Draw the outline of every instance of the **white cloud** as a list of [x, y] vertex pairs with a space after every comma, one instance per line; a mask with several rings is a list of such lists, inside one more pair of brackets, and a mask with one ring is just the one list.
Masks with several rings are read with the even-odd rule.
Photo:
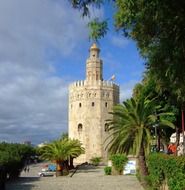
[[64, 131], [68, 130], [67, 129], [67, 88], [68, 84], [59, 78], [53, 77], [49, 78], [45, 78], [41, 75], [37, 77], [31, 75], [24, 77], [26, 76], [14, 77], [12, 80], [4, 81], [4, 84], [0, 84], [1, 91], [0, 92], [0, 101], [1, 99], [0, 108], [0, 139], [3, 140], [19, 141], [30, 140], [34, 142], [38, 142], [47, 139], [51, 139], [55, 138]]
[[67, 96], [67, 91], [69, 80], [65, 81], [65, 77], [60, 78], [55, 76], [55, 68], [52, 63], [52, 59], [59, 54], [61, 57], [70, 56], [79, 43], [85, 42], [88, 38], [88, 32], [86, 27], [86, 23], [82, 20], [79, 12], [74, 10], [69, 6], [68, 1], [46, 0], [34, 0], [30, 1], [20, 0], [1, 0], [0, 5], [0, 90], [0, 140], [19, 141], [30, 140], [36, 143], [55, 138], [63, 132], [67, 130], [67, 107], [68, 103]]

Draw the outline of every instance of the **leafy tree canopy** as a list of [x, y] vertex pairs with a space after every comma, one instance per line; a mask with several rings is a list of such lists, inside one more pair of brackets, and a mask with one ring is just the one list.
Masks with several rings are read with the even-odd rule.
[[175, 100], [174, 96], [169, 92], [169, 89], [162, 89], [160, 83], [156, 81], [154, 76], [149, 72], [146, 72], [143, 79], [141, 83], [137, 83], [134, 88], [133, 91], [133, 97], [135, 97], [137, 99], [143, 99], [147, 98], [151, 100], [152, 99], [154, 99], [154, 101], [156, 109], [156, 115], [161, 110], [167, 112], [172, 112], [173, 114], [174, 115], [168, 116], [165, 117], [172, 122], [175, 122], [177, 118], [179, 108], [176, 101]]
[[[89, 38], [94, 41], [97, 42], [98, 42], [98, 40], [102, 38], [107, 34], [108, 28], [108, 24], [107, 20], [100, 20], [99, 18], [95, 18], [89, 22], [88, 25], [89, 30], [90, 30], [89, 34]], [[82, 13], [83, 18], [85, 16], [86, 16], [90, 17], [90, 13], [89, 8], [90, 7], [100, 8], [105, 2], [105, 0], [70, 0], [68, 1], [72, 4], [73, 8], [80, 10]]]
[[79, 155], [84, 153], [84, 149], [81, 144], [80, 141], [73, 139], [73, 140], [66, 138], [62, 138], [64, 139], [56, 140], [54, 141], [45, 145], [46, 146], [41, 147], [39, 151], [40, 151], [41, 157], [44, 159], [58, 162], [62, 162], [66, 160], [70, 159], [70, 157], [74, 157], [75, 158], [79, 156]]
[[17, 178], [20, 174], [21, 170], [24, 168], [25, 164], [25, 162], [29, 160], [30, 156], [35, 154], [35, 149], [32, 147], [28, 145], [22, 144], [4, 143], [0, 143], [0, 168], [3, 168], [3, 173], [4, 173], [6, 177], [8, 173], [9, 178], [12, 179]]
[[[147, 72], [149, 73], [145, 73], [144, 77], [141, 83], [136, 84], [133, 91], [133, 97], [137, 99], [137, 100], [141, 99], [145, 99], [146, 97], [151, 100], [153, 100], [153, 102], [155, 109], [155, 113], [158, 118], [158, 120], [156, 120], [156, 124], [158, 127], [159, 114], [162, 112], [174, 113], [170, 115], [161, 115], [160, 117], [174, 123], [176, 127], [180, 127], [180, 119], [179, 108], [176, 101], [175, 100], [174, 96], [173, 96], [169, 93], [169, 89], [161, 89], [159, 84], [155, 79], [151, 73]], [[154, 136], [157, 131], [157, 135], [159, 139], [160, 138], [164, 144], [167, 144], [172, 133], [175, 132], [174, 129], [163, 127], [161, 127], [156, 129], [158, 130], [153, 132]]]
[[4, 165], [15, 162], [21, 162], [28, 158], [35, 153], [35, 152], [34, 148], [28, 145], [20, 144], [14, 144], [4, 143], [0, 143], [0, 165]]

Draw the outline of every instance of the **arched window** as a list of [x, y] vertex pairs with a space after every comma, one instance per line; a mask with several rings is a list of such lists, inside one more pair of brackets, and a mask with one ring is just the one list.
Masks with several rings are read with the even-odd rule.
[[92, 101], [92, 107], [96, 106], [95, 105], [94, 101], [93, 103]]
[[82, 107], [82, 105], [83, 104], [79, 103], [79, 107]]
[[84, 126], [80, 123], [79, 125], [78, 123], [78, 132], [81, 132], [83, 127]]
[[109, 106], [108, 105], [107, 101], [106, 103], [105, 101], [105, 107]]

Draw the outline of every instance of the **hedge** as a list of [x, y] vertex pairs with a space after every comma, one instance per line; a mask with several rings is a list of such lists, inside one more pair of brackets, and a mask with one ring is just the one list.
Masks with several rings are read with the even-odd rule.
[[168, 155], [156, 153], [152, 153], [154, 154], [149, 155], [147, 162], [148, 163], [148, 167], [149, 175], [147, 178], [150, 188], [150, 189], [155, 190], [159, 190], [161, 186], [166, 182], [169, 189], [170, 190], [184, 190], [185, 188], [185, 157], [183, 156], [178, 157], [173, 155]]

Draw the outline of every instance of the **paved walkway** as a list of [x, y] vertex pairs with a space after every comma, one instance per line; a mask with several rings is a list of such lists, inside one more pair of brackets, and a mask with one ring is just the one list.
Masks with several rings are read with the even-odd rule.
[[20, 178], [17, 182], [9, 183], [8, 182], [6, 190], [143, 190], [143, 189], [139, 183], [135, 176], [105, 176], [102, 168], [94, 169], [96, 168], [84, 168], [79, 170], [74, 174], [72, 178], [68, 176], [54, 177], [38, 177], [37, 173], [41, 168], [41, 166], [37, 165], [32, 165], [29, 173], [23, 173]]

